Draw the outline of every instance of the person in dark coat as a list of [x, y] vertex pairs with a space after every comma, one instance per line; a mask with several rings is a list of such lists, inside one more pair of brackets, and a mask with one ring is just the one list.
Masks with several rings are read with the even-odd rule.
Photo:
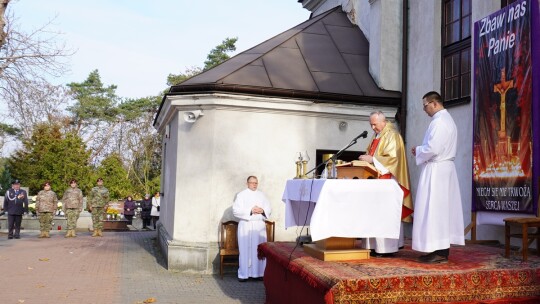
[[132, 225], [132, 220], [135, 213], [136, 204], [135, 203], [131, 196], [128, 196], [125, 201], [124, 204], [124, 216], [128, 221], [128, 225]]
[[149, 194], [146, 194], [140, 205], [141, 209], [141, 216], [143, 223], [143, 229], [150, 229], [148, 228], [151, 224], [151, 217], [152, 201]]
[[28, 196], [25, 190], [20, 189], [20, 181], [15, 179], [12, 183], [12, 187], [6, 191], [4, 199], [3, 208], [8, 214], [8, 239], [20, 239], [20, 231], [22, 220], [22, 215], [28, 211]]

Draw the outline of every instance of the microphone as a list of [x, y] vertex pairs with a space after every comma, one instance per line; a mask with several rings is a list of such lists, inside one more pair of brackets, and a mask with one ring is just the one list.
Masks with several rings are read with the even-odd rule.
[[352, 140], [355, 141], [359, 139], [360, 137], [365, 138], [367, 137], [368, 133], [368, 131], [367, 130], [363, 132]]

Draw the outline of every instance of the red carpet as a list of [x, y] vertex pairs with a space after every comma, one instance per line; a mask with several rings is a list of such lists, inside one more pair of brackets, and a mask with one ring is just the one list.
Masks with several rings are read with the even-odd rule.
[[448, 263], [431, 265], [415, 261], [421, 253], [413, 251], [407, 246], [392, 258], [375, 258], [342, 262], [324, 262], [306, 255], [300, 246], [292, 253], [295, 243], [276, 242], [260, 244], [259, 254], [267, 258], [267, 263], [264, 280], [267, 297], [267, 304], [328, 303], [486, 303], [540, 303], [540, 257], [532, 254], [527, 262], [522, 262], [519, 256], [504, 259], [504, 249], [480, 245], [472, 245], [452, 247]]

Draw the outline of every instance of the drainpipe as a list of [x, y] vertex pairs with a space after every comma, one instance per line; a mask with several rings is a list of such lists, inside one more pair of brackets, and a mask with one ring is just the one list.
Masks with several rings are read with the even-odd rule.
[[403, 4], [402, 11], [402, 86], [401, 90], [402, 96], [401, 95], [400, 116], [400, 131], [402, 136], [405, 143], [407, 142], [406, 138], [407, 112], [407, 101], [408, 69], [408, 27], [409, 23], [408, 18], [408, 6], [409, 0], [403, 0], [402, 3]]

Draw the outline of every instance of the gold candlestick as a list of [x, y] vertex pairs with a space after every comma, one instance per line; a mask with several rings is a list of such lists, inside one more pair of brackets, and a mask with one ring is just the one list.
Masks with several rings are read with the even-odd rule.
[[308, 161], [307, 160], [303, 160], [302, 163], [303, 172], [301, 178], [306, 179], [307, 179], [307, 165]]
[[296, 161], [296, 174], [295, 178], [300, 178], [301, 176], [301, 161]]

